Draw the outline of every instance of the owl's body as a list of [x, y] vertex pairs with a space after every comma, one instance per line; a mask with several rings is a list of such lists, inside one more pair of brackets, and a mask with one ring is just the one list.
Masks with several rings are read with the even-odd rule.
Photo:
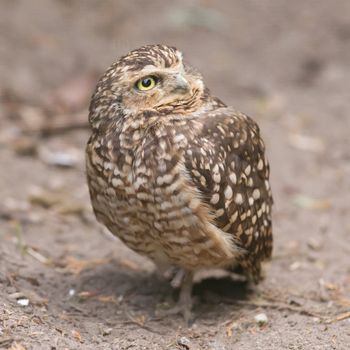
[[93, 208], [98, 220], [133, 250], [150, 258], [161, 268], [175, 265], [192, 272], [204, 268], [228, 268], [238, 264], [255, 280], [259, 279], [261, 261], [270, 257], [272, 246], [271, 213], [272, 198], [269, 183], [269, 169], [258, 127], [252, 119], [226, 106], [219, 99], [212, 97], [204, 86], [201, 76], [183, 63], [181, 54], [175, 49], [159, 45], [137, 49], [121, 59], [107, 71], [98, 84], [90, 108], [90, 121], [92, 128], [92, 135], [87, 146], [87, 176]]

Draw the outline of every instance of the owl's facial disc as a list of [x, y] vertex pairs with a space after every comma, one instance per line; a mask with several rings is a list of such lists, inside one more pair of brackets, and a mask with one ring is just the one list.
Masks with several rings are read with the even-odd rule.
[[145, 67], [129, 80], [133, 81], [130, 92], [128, 102], [135, 107], [139, 111], [145, 109], [155, 109], [167, 107], [185, 105], [193, 98], [194, 94], [198, 95], [198, 91], [203, 89], [203, 84], [200, 76], [185, 68], [181, 61], [177, 65], [167, 68], [150, 65]]
[[185, 64], [181, 53], [175, 48], [164, 45], [147, 45], [130, 52], [111, 65], [99, 81], [91, 101], [89, 120], [92, 127], [99, 128], [102, 122], [116, 119], [121, 120], [128, 116], [137, 118], [141, 112], [152, 110], [162, 114], [189, 115], [202, 107], [205, 94], [205, 87], [201, 75], [189, 65]]

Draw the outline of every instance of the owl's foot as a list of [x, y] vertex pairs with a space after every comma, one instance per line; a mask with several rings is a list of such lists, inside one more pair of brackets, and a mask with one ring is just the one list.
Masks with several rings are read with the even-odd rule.
[[187, 326], [191, 326], [193, 322], [192, 305], [193, 305], [192, 300], [192, 295], [191, 297], [192, 292], [193, 280], [193, 272], [189, 271], [182, 270], [182, 282], [180, 291], [179, 298], [177, 305], [170, 309], [162, 311], [160, 315], [162, 317], [171, 315], [180, 314], [184, 317], [185, 322]]

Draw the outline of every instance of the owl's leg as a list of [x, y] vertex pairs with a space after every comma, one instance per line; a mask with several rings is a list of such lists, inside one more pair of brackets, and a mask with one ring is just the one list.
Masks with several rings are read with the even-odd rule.
[[187, 325], [190, 325], [192, 321], [192, 298], [193, 276], [193, 272], [186, 270], [181, 270], [182, 280], [179, 297], [178, 301], [176, 306], [172, 307], [172, 308], [161, 312], [159, 316], [165, 316], [177, 314], [182, 314]]
[[179, 267], [173, 266], [172, 266], [163, 273], [164, 278], [166, 278], [170, 283], [173, 288], [177, 289], [181, 287], [185, 274], [185, 270]]
[[189, 326], [192, 321], [192, 298], [193, 276], [193, 272], [191, 271], [185, 271], [184, 274], [179, 297], [178, 304], [179, 306], [186, 323]]

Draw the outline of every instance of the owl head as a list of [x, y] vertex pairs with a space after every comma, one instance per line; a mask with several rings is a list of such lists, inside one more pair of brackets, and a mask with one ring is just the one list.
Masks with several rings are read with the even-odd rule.
[[166, 113], [183, 114], [193, 111], [199, 106], [205, 89], [201, 75], [191, 67], [184, 63], [182, 53], [175, 48], [163, 45], [147, 45], [128, 53], [111, 66], [101, 78], [98, 83], [91, 102], [89, 119], [92, 126], [98, 126], [103, 119], [120, 118], [126, 115], [136, 116], [143, 112], [152, 111], [161, 115]]

